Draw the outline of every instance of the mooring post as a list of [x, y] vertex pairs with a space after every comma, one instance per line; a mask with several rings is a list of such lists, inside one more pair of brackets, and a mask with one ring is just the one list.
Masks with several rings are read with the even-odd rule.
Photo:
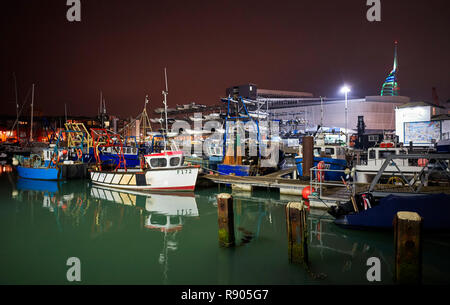
[[308, 264], [307, 232], [307, 218], [306, 214], [307, 212], [305, 206], [302, 202], [289, 202], [286, 206], [286, 219], [288, 238], [288, 249], [289, 261], [293, 263], [301, 263]]
[[234, 223], [233, 200], [232, 196], [227, 193], [222, 193], [217, 195], [218, 217], [218, 227], [219, 245], [223, 247], [231, 247], [235, 245]]
[[310, 170], [314, 165], [314, 157], [313, 153], [314, 143], [314, 138], [311, 136], [304, 136], [302, 142], [302, 153], [303, 157], [302, 168], [302, 176], [305, 177], [310, 177]]
[[398, 212], [394, 218], [394, 223], [395, 267], [395, 281], [400, 284], [420, 284], [422, 275], [422, 252], [421, 233], [422, 219], [416, 212]]

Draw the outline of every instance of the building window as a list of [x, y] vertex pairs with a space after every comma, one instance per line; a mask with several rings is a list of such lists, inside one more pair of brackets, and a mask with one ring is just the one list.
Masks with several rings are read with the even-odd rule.
[[368, 137], [368, 141], [371, 142], [378, 142], [379, 140], [379, 136], [377, 135], [369, 135]]
[[325, 148], [325, 154], [328, 155], [333, 155], [334, 153], [334, 148]]

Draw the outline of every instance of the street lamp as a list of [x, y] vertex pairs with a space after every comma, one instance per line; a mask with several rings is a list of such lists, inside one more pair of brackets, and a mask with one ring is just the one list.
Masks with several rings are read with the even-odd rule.
[[347, 148], [349, 144], [348, 129], [348, 93], [351, 91], [349, 87], [345, 85], [341, 88], [341, 93], [344, 93], [345, 97], [345, 128], [346, 138], [346, 142]]

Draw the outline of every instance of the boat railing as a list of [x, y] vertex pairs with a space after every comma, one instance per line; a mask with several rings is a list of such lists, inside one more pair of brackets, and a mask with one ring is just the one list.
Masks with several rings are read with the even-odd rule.
[[[322, 168], [318, 168], [318, 166], [313, 166], [315, 167], [310, 168], [310, 188], [315, 190], [313, 197], [315, 196], [319, 199], [324, 198], [324, 188], [338, 188], [346, 189], [348, 193], [350, 193], [354, 196], [356, 192], [356, 181], [328, 181], [324, 179], [325, 173], [329, 172], [333, 172], [342, 173], [342, 177], [346, 176], [345, 170], [341, 170]], [[340, 193], [339, 189], [333, 193]]]
[[[384, 195], [392, 193], [392, 189], [380, 190], [376, 188], [383, 176], [398, 177], [402, 179], [402, 192], [406, 194], [409, 193], [415, 194], [420, 193], [427, 187], [432, 177], [436, 176], [438, 177], [440, 181], [447, 185], [450, 183], [450, 154], [408, 154], [406, 155], [389, 155], [372, 181], [369, 187], [368, 191], [373, 193], [377, 191], [377, 195]], [[403, 160], [405, 159], [414, 160], [422, 169], [413, 175], [407, 173], [396, 164], [396, 160]]]

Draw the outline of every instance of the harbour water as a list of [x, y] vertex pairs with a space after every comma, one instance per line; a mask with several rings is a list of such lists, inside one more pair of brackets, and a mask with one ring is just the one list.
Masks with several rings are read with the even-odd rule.
[[[215, 187], [197, 190], [190, 195], [126, 193], [92, 186], [88, 180], [76, 180], [64, 182], [41, 182], [19, 179], [11, 168], [3, 166], [0, 178], [0, 284], [71, 284], [67, 279], [67, 259], [74, 256], [81, 260], [81, 284], [180, 284], [184, 285], [247, 284], [263, 285], [342, 284], [392, 284], [394, 268], [393, 232], [347, 230], [335, 225], [324, 210], [311, 211], [308, 220], [309, 271], [303, 266], [289, 263], [287, 241], [285, 211], [286, 203], [295, 199], [264, 190], [233, 194], [234, 202], [236, 244], [235, 248], [220, 248], [218, 242], [218, 230], [216, 194], [232, 189]], [[450, 284], [450, 233], [441, 233], [423, 236], [423, 284]], [[381, 261], [381, 282], [372, 283], [367, 281], [367, 259], [375, 256]]]

